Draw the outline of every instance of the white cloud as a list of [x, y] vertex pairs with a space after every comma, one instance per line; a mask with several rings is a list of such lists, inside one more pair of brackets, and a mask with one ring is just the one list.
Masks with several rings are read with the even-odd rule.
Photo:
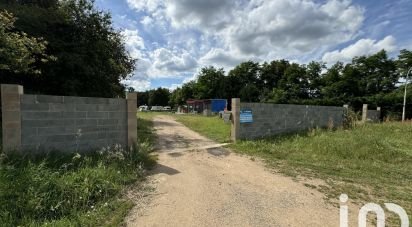
[[134, 35], [139, 36], [137, 32], [130, 35], [135, 38], [127, 42], [133, 47], [129, 48], [135, 56], [146, 59], [150, 64], [145, 73], [148, 78], [177, 77], [186, 77], [195, 73], [200, 66], [212, 65], [229, 69], [242, 61], [251, 60], [258, 61], [271, 60], [278, 58], [300, 59], [304, 56], [321, 56], [327, 50], [335, 46], [352, 40], [358, 36], [364, 19], [364, 9], [354, 4], [349, 0], [330, 0], [326, 1], [310, 0], [231, 0], [126, 0], [131, 9], [145, 13], [139, 20], [144, 27], [145, 34], [161, 37], [154, 40], [158, 45], [142, 42]]
[[145, 48], [144, 42], [143, 38], [139, 36], [138, 31], [139, 30], [133, 30], [126, 29], [120, 33], [124, 36], [125, 44], [126, 42], [126, 47], [133, 58], [142, 58], [144, 55], [143, 51]]
[[151, 84], [149, 80], [128, 80], [123, 82], [127, 87], [132, 87], [137, 91], [145, 91], [150, 89], [151, 88]]
[[181, 86], [181, 84], [172, 84], [167, 88], [172, 91]]
[[267, 0], [257, 0], [251, 2], [248, 9], [236, 13], [236, 19], [234, 23], [226, 29], [222, 30], [225, 43], [230, 49], [236, 50], [243, 54], [266, 58], [274, 53], [281, 53], [282, 56], [307, 53], [315, 50], [321, 46], [333, 45], [350, 40], [354, 36], [355, 36], [363, 21], [363, 10], [358, 7], [352, 6], [349, 1], [341, 1], [333, 0], [321, 5], [313, 1], [301, 0], [281, 0], [277, 1]]
[[165, 10], [166, 14], [171, 20], [172, 25], [175, 27], [193, 27], [198, 26], [203, 29], [211, 27], [215, 29], [221, 29], [230, 21], [234, 7], [236, 7], [235, 1], [213, 0], [167, 0], [165, 6]]
[[[209, 39], [214, 39], [217, 43], [204, 53], [218, 47], [224, 49], [232, 54], [240, 55], [244, 58], [255, 58], [267, 59], [273, 56], [288, 57], [300, 54], [307, 54], [320, 48], [330, 47], [353, 39], [358, 33], [364, 18], [364, 10], [360, 7], [352, 4], [351, 0], [333, 0], [323, 3], [313, 0], [269, 0], [233, 1], [211, 0], [207, 1], [201, 0], [128, 0], [129, 6], [140, 11], [145, 11], [158, 21], [168, 21], [173, 27], [180, 28], [193, 29], [207, 35]], [[183, 33], [182, 29], [174, 32]], [[147, 19], [142, 19], [147, 23]]]
[[162, 0], [127, 0], [128, 5], [132, 8], [138, 11], [143, 11], [154, 12], [158, 10], [161, 5], [162, 7]]
[[222, 67], [226, 69], [228, 69], [235, 66], [243, 61], [248, 60], [248, 59], [241, 58], [228, 52], [229, 51], [219, 48], [213, 48], [208, 52], [204, 55], [204, 56], [200, 58], [199, 62], [203, 65], [213, 65], [217, 67]]
[[330, 52], [325, 53], [322, 58], [323, 61], [329, 63], [334, 63], [338, 61], [347, 62], [351, 60], [356, 56], [369, 55], [373, 54], [383, 49], [389, 52], [396, 50], [395, 38], [391, 36], [388, 36], [383, 39], [379, 41], [370, 39], [360, 39], [355, 43], [341, 50], [337, 50]]
[[151, 57], [153, 60], [153, 65], [151, 68], [150, 76], [154, 77], [172, 77], [181, 76], [181, 74], [191, 72], [196, 68], [197, 62], [195, 58], [190, 55], [187, 51], [181, 50], [172, 50], [164, 48], [160, 48], [155, 50], [151, 53]]
[[139, 91], [143, 91], [149, 89], [151, 85], [150, 80], [148, 73], [152, 64], [150, 60], [146, 59], [142, 58], [144, 59], [138, 59], [136, 66], [136, 68], [132, 76], [126, 80], [125, 80], [121, 82], [127, 86], [132, 86], [135, 90]]
[[152, 18], [149, 16], [145, 16], [141, 19], [140, 23], [144, 25], [145, 26], [149, 26], [153, 24], [153, 18]]
[[144, 44], [144, 40], [138, 34], [138, 30], [132, 30], [126, 29], [121, 33], [124, 35], [126, 44], [130, 46], [134, 46], [138, 48], [143, 49], [145, 48]]

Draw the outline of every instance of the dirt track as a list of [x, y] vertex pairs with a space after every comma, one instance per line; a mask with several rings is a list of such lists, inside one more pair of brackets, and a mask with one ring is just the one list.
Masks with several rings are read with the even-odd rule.
[[263, 167], [262, 163], [230, 152], [223, 148], [211, 148], [207, 149], [203, 147], [216, 145], [216, 143], [198, 134], [178, 123], [170, 116], [158, 116], [153, 120], [158, 138], [159, 165], [151, 172], [149, 179], [155, 187], [155, 192], [147, 206], [143, 209], [138, 206], [132, 211], [127, 219], [127, 226], [339, 226], [339, 209], [324, 202], [323, 195], [314, 189], [307, 188], [301, 183], [284, 176], [270, 172]]

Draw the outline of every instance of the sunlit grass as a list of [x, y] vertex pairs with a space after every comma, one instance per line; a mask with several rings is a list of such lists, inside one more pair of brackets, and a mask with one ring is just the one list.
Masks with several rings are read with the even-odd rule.
[[204, 135], [209, 138], [218, 142], [230, 142], [230, 124], [225, 123], [222, 119], [216, 116], [210, 117], [203, 116], [199, 115], [175, 115], [175, 119], [191, 129], [199, 133]]
[[231, 145], [232, 149], [237, 152], [263, 158], [271, 166], [283, 173], [292, 176], [313, 177], [323, 179], [327, 182], [328, 187], [319, 189], [324, 192], [331, 198], [337, 198], [342, 193], [348, 194], [350, 198], [363, 202], [394, 202], [402, 206], [412, 216], [412, 124], [392, 123], [370, 124], [357, 126], [350, 130], [339, 129], [335, 131], [317, 130], [302, 134], [284, 136], [252, 141], [241, 141]]

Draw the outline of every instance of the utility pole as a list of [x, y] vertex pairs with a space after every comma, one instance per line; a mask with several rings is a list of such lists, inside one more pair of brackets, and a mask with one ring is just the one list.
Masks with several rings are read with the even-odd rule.
[[403, 109], [402, 118], [402, 122], [406, 121], [405, 120], [406, 114], [406, 104], [407, 90], [407, 86], [408, 82], [409, 74], [412, 70], [412, 66], [408, 71], [405, 79], [405, 83], [404, 98]]

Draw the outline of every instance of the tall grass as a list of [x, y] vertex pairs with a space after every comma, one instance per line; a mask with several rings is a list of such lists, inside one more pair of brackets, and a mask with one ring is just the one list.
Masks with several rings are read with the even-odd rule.
[[235, 151], [246, 154], [263, 158], [272, 166], [284, 173], [293, 176], [299, 176], [314, 177], [324, 179], [328, 184], [328, 188], [318, 188], [332, 198], [337, 198], [342, 193], [347, 193], [350, 198], [365, 202], [394, 202], [404, 207], [411, 216], [412, 212], [412, 123], [405, 124], [392, 122], [391, 123], [358, 125], [350, 130], [339, 129], [335, 131], [327, 130], [314, 130], [308, 133], [299, 134], [269, 138], [255, 141], [241, 141], [231, 146]]
[[106, 147], [100, 150], [84, 154], [55, 152], [44, 154], [37, 154], [0, 153], [0, 226], [36, 226], [50, 224], [54, 226], [85, 226], [118, 225], [133, 204], [130, 202], [121, 200], [121, 192], [129, 185], [144, 178], [145, 169], [149, 168], [155, 164], [155, 160], [150, 154], [152, 149], [150, 139], [140, 139], [138, 143], [129, 149], [123, 149], [119, 146]]

